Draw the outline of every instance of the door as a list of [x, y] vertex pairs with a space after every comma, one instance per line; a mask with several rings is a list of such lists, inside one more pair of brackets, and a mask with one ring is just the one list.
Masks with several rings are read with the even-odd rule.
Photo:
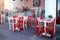
[[60, 24], [60, 0], [58, 0], [57, 3], [56, 7], [57, 5], [57, 9], [56, 12], [57, 10], [56, 14], [57, 18], [56, 23], [59, 24]]

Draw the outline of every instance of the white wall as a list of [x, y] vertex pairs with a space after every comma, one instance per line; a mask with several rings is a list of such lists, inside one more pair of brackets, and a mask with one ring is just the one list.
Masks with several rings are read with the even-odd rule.
[[14, 2], [13, 0], [13, 5], [14, 9], [16, 7], [22, 8], [23, 4], [24, 6], [24, 1], [16, 0]]
[[45, 17], [48, 17], [48, 15], [53, 15], [51, 16], [56, 17], [56, 0], [45, 0]]
[[8, 9], [11, 10], [13, 8], [13, 4], [12, 0], [4, 0], [4, 9]]
[[25, 1], [15, 0], [16, 1], [10, 0], [4, 0], [4, 5], [5, 7], [3, 8], [7, 9], [12, 10], [12, 8], [18, 7], [22, 8], [22, 7], [24, 3], [23, 2]]

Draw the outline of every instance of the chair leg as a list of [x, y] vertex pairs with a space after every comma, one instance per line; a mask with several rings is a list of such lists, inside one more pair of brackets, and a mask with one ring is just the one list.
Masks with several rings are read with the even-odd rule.
[[8, 21], [9, 25], [8, 23], [9, 27], [9, 32], [11, 29], [10, 21], [8, 19]]
[[15, 28], [16, 28], [14, 24], [12, 24], [12, 28], [14, 33], [16, 31]]

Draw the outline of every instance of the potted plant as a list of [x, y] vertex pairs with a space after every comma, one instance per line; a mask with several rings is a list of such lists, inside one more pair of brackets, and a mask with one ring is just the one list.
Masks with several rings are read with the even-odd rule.
[[47, 16], [50, 18], [52, 18], [52, 15]]

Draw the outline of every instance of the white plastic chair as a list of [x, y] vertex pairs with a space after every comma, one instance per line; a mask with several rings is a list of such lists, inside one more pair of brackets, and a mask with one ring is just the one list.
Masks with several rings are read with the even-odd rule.
[[0, 13], [1, 15], [1, 23], [5, 23], [5, 13]]

